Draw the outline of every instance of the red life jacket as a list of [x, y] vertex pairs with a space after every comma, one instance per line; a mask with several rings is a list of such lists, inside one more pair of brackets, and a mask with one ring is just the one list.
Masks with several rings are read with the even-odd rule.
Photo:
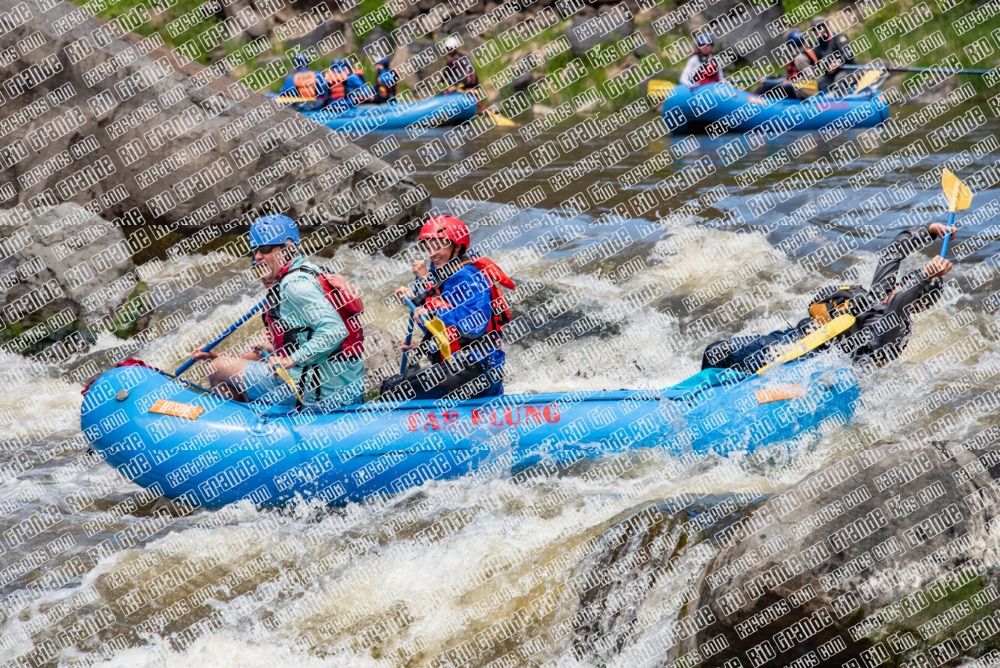
[[310, 339], [313, 330], [309, 328], [291, 328], [280, 318], [280, 282], [287, 274], [301, 271], [314, 276], [319, 282], [328, 301], [334, 306], [344, 323], [347, 330], [347, 335], [338, 348], [328, 359], [355, 359], [363, 355], [364, 349], [363, 330], [358, 318], [364, 309], [360, 296], [345, 278], [339, 274], [324, 274], [305, 266], [290, 270], [291, 261], [279, 271], [279, 280], [268, 289], [266, 301], [262, 316], [264, 324], [276, 351], [289, 356], [298, 346], [297, 334], [304, 331]]
[[343, 71], [339, 71], [327, 70], [324, 74], [329, 90], [328, 95], [331, 100], [340, 99], [347, 98], [346, 81], [351, 72]]
[[306, 71], [304, 72], [296, 72], [293, 78], [293, 82], [300, 97], [315, 99], [319, 98], [317, 75], [314, 71]]
[[[720, 70], [717, 60], [712, 56], [708, 56], [694, 76], [693, 81], [699, 85], [721, 81]], [[697, 54], [701, 59], [701, 54]]]
[[[484, 257], [475, 257], [462, 262], [455, 270], [470, 263], [489, 279], [491, 298], [491, 310], [490, 319], [484, 334], [475, 338], [462, 336], [454, 325], [446, 327], [453, 354], [475, 341], [485, 338], [499, 346], [503, 342], [500, 338], [504, 326], [512, 320], [508, 304], [499, 286], [515, 290], [516, 284], [492, 259]], [[428, 290], [425, 304], [429, 309], [448, 308], [453, 306], [440, 297], [444, 284], [443, 280], [440, 285], [432, 285]]]
[[[800, 74], [795, 64], [795, 56], [793, 56], [786, 66], [788, 80], [790, 81], [795, 79]], [[810, 59], [815, 66], [819, 61], [819, 59], [811, 49], [807, 49], [804, 52]]]

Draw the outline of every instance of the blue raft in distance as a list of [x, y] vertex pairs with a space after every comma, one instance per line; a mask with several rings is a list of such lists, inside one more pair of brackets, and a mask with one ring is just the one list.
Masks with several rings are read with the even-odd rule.
[[851, 420], [860, 391], [853, 370], [812, 359], [785, 364], [761, 376], [744, 377], [730, 370], [708, 369], [665, 391], [633, 390], [524, 394], [454, 402], [413, 401], [395, 404], [374, 402], [323, 412], [270, 411], [258, 415], [250, 407], [186, 385], [157, 370], [143, 366], [119, 366], [99, 376], [86, 391], [81, 410], [82, 430], [96, 452], [125, 476], [161, 495], [197, 506], [217, 507], [246, 498], [261, 506], [281, 505], [299, 496], [336, 505], [398, 493], [432, 479], [449, 479], [478, 470], [519, 470], [542, 461], [564, 464], [582, 459], [643, 448], [661, 449], [672, 454], [746, 451], [841, 425]]
[[889, 115], [889, 107], [880, 91], [867, 91], [857, 95], [835, 98], [820, 94], [804, 100], [788, 99], [772, 101], [742, 90], [726, 83], [714, 83], [692, 87], [677, 85], [663, 103], [662, 117], [673, 134], [704, 133], [712, 123], [720, 123], [729, 132], [749, 132], [759, 128], [771, 136], [792, 130], [798, 131], [817, 130], [829, 125], [831, 129], [872, 127], [886, 120]]
[[392, 102], [381, 104], [365, 104], [343, 111], [336, 111], [329, 108], [317, 111], [305, 111], [300, 113], [314, 121], [336, 131], [345, 133], [352, 137], [359, 137], [369, 132], [387, 130], [396, 130], [423, 123], [435, 125], [456, 124], [473, 118], [477, 110], [477, 102], [473, 96], [465, 94], [436, 95], [427, 99], [412, 103]]

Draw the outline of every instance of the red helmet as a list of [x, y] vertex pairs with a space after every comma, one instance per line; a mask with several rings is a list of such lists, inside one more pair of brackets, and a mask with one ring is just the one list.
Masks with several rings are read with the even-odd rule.
[[464, 222], [457, 218], [449, 215], [443, 215], [430, 218], [422, 227], [419, 234], [419, 240], [432, 239], [447, 239], [456, 245], [467, 249], [471, 246], [470, 233]]

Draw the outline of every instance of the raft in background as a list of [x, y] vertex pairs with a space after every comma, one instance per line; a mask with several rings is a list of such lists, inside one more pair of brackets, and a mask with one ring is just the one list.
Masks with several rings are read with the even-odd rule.
[[669, 389], [655, 392], [631, 390], [511, 395], [458, 402], [413, 401], [400, 404], [373, 402], [322, 413], [272, 409], [260, 416], [247, 406], [189, 386], [147, 366], [120, 366], [101, 375], [86, 389], [81, 411], [82, 430], [98, 454], [127, 477], [157, 493], [196, 506], [217, 507], [246, 498], [261, 506], [281, 505], [299, 496], [337, 505], [397, 493], [431, 480], [454, 478], [488, 466], [519, 470], [544, 461], [563, 463], [642, 448], [659, 448], [671, 454], [747, 451], [841, 425], [851, 419], [860, 390], [853, 371], [815, 358], [790, 363], [759, 376], [746, 377], [729, 370], [708, 369]]
[[848, 128], [869, 128], [885, 121], [889, 115], [889, 107], [880, 91], [868, 90], [860, 94], [836, 98], [820, 94], [804, 100], [788, 99], [773, 101], [747, 92], [726, 83], [714, 83], [692, 87], [677, 85], [663, 103], [662, 117], [673, 134], [704, 133], [716, 136], [725, 132], [748, 132], [759, 129], [772, 136], [791, 130], [821, 130], [825, 140]]
[[384, 130], [396, 130], [417, 125], [428, 125], [433, 126], [455, 124], [469, 120], [475, 116], [477, 109], [476, 97], [466, 94], [452, 94], [435, 96], [418, 102], [406, 103], [392, 101], [382, 104], [365, 104], [343, 111], [336, 111], [329, 108], [316, 111], [304, 111], [300, 113], [314, 121], [333, 130], [347, 134], [352, 137], [359, 137], [369, 132]]

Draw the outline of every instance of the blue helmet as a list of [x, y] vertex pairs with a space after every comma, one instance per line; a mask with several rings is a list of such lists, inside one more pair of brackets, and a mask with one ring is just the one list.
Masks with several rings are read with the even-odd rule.
[[342, 58], [336, 58], [331, 62], [330, 69], [334, 71], [349, 70], [353, 69], [350, 64], [346, 59]]
[[714, 45], [714, 40], [711, 34], [704, 33], [697, 36], [695, 43], [697, 47], [708, 46]]
[[309, 63], [309, 57], [304, 53], [299, 53], [294, 56], [293, 63], [296, 68], [303, 68], [308, 67]]
[[790, 44], [794, 46], [800, 47], [805, 44], [805, 39], [803, 31], [797, 30], [792, 30], [788, 33], [786, 41]]
[[283, 245], [288, 238], [297, 244], [301, 241], [296, 223], [286, 215], [268, 215], [257, 219], [251, 225], [249, 235], [250, 249], [265, 245]]
[[384, 69], [389, 69], [391, 66], [390, 57], [385, 57], [375, 62], [375, 65], [383, 68]]

